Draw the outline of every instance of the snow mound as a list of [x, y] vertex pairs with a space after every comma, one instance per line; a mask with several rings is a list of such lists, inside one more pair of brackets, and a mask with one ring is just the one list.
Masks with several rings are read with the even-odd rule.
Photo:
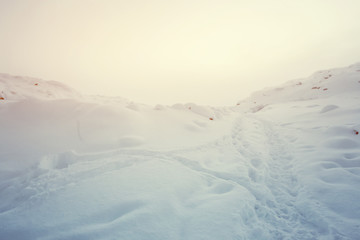
[[[227, 125], [229, 116], [234, 112], [226, 108], [214, 108], [191, 104], [193, 111], [184, 106], [180, 108], [159, 105], [155, 107], [130, 101], [120, 97], [92, 96], [81, 96], [75, 91], [60, 83], [44, 81], [32, 78], [18, 77], [2, 74], [0, 84], [4, 100], [0, 100], [0, 131], [4, 137], [0, 138], [0, 171], [22, 171], [41, 162], [44, 168], [60, 168], [67, 165], [63, 155], [57, 155], [67, 151], [86, 152], [106, 151], [114, 149], [135, 148], [141, 147], [155, 149], [169, 149], [190, 146], [195, 143], [204, 143], [218, 137], [222, 133], [219, 129], [230, 129]], [[212, 122], [210, 118], [217, 120]]]
[[18, 76], [14, 76], [7, 74], [2, 73], [0, 76], [0, 100], [13, 100], [34, 99], [49, 100], [58, 99], [77, 98], [81, 96], [78, 92], [62, 83], [54, 81], [46, 81], [39, 79], [27, 77]]
[[[360, 63], [357, 63], [345, 68], [341, 68], [319, 71], [304, 79], [293, 80], [279, 86], [262, 90], [254, 93], [248, 98], [237, 103], [238, 106], [249, 109], [254, 112], [260, 111], [268, 105], [276, 103], [282, 103], [292, 101], [301, 101], [314, 99], [327, 98], [336, 95], [341, 95], [358, 94], [360, 91]], [[333, 110], [334, 108], [330, 109], [324, 109], [323, 111]]]

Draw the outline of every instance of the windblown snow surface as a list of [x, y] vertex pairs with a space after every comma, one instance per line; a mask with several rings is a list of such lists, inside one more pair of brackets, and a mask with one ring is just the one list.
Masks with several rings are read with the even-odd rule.
[[360, 239], [360, 119], [360, 63], [344, 68], [318, 72], [308, 78], [289, 82], [281, 86], [260, 91], [232, 107], [216, 108], [196, 105], [192, 103], [153, 107], [124, 99], [99, 96], [83, 96], [60, 83], [0, 74], [0, 239], [8, 240], [37, 239], [98, 239], [151, 240], [290, 239]]

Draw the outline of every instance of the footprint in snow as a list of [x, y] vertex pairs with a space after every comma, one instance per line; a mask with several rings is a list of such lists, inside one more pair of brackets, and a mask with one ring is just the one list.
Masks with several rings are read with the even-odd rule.
[[258, 169], [263, 164], [261, 159], [259, 158], [252, 158], [250, 162], [253, 167]]
[[229, 192], [234, 189], [234, 185], [227, 183], [221, 183], [216, 185], [212, 187], [211, 188], [211, 192], [217, 194], [224, 194]]
[[325, 113], [336, 109], [339, 108], [337, 105], [328, 105], [324, 107], [323, 107], [321, 111], [319, 112], [321, 113]]
[[334, 138], [324, 141], [323, 145], [328, 148], [337, 149], [354, 149], [359, 148], [359, 143], [350, 138], [342, 137], [337, 137], [339, 138]]

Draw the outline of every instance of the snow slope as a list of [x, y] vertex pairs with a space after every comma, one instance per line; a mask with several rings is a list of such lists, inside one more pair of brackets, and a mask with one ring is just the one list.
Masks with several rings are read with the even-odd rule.
[[39, 79], [27, 77], [18, 76], [14, 76], [7, 74], [0, 73], [0, 100], [11, 100], [32, 99], [36, 99], [47, 100], [56, 99], [77, 98], [81, 96], [73, 89], [59, 82], [53, 81], [46, 81]]
[[188, 104], [152, 107], [117, 98], [87, 97], [65, 99], [41, 100], [32, 97], [0, 101], [0, 130], [3, 136], [0, 141], [0, 239], [183, 239], [360, 239], [360, 142], [360, 70], [360, 63], [346, 68], [319, 72], [308, 78], [287, 83], [279, 87], [258, 92], [235, 107], [214, 108]]
[[305, 79], [300, 79], [292, 80], [280, 86], [265, 89], [254, 93], [248, 98], [239, 102], [237, 104], [256, 111], [267, 105], [277, 103], [282, 103], [292, 101], [302, 101], [328, 97], [346, 95], [360, 92], [360, 82], [359, 78], [360, 70], [360, 63], [356, 63], [346, 68], [342, 68], [319, 71]]
[[[224, 119], [233, 112], [226, 108], [216, 108], [201, 106], [194, 104], [177, 104], [171, 107], [158, 105], [154, 107], [129, 101], [122, 98], [98, 96], [82, 96], [75, 91], [57, 82], [23, 77], [16, 77], [2, 74], [0, 90], [5, 98], [0, 101], [0, 130], [3, 136], [0, 140], [0, 170], [23, 170], [35, 165], [39, 162], [42, 157], [48, 154], [57, 154], [70, 151], [83, 152], [105, 151], [119, 148], [136, 147], [159, 149], [170, 149], [177, 146], [181, 147], [190, 146], [195, 143], [207, 142], [218, 137], [222, 130], [226, 131], [228, 123], [232, 119]], [[179, 136], [169, 141], [167, 141], [174, 136]]]

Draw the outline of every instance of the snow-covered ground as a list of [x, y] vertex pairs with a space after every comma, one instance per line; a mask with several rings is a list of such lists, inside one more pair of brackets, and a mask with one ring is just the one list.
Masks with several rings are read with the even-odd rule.
[[0, 74], [0, 239], [127, 239], [131, 240], [206, 239], [360, 239], [360, 92], [360, 63], [344, 68], [318, 72], [308, 78], [288, 82], [281, 86], [260, 91], [232, 107], [215, 108], [188, 103], [169, 106], [149, 106], [124, 99], [99, 96], [84, 96], [59, 83]]

